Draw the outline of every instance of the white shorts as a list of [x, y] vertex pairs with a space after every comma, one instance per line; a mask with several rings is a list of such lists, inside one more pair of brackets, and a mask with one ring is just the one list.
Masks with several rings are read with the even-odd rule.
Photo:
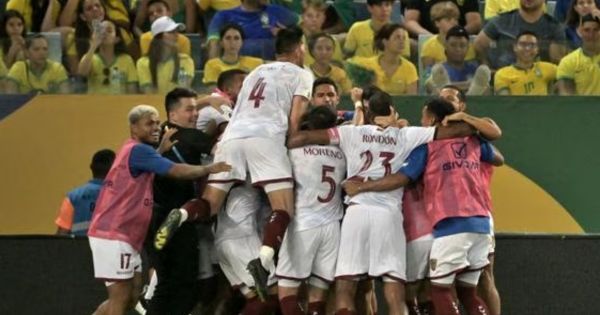
[[[430, 277], [433, 282], [445, 284], [449, 284], [453, 283], [457, 272], [466, 271], [475, 271], [480, 270], [489, 264], [488, 256], [491, 239], [490, 234], [466, 233], [461, 233], [435, 238], [432, 245], [430, 256]], [[470, 284], [477, 285], [477, 277], [468, 277], [473, 278], [466, 281]]]
[[490, 215], [489, 218], [490, 222], [491, 240], [489, 250], [489, 255], [493, 255], [495, 252], [495, 246], [496, 244], [495, 239], [494, 224], [494, 220], [492, 215], [490, 211]]
[[[254, 286], [254, 281], [252, 277], [246, 269], [248, 263], [259, 256], [259, 251], [262, 243], [257, 234], [256, 235], [246, 237], [233, 239], [228, 239], [221, 241], [216, 244], [217, 257], [221, 268], [224, 274], [232, 286], [240, 289], [244, 295], [250, 292], [249, 288]], [[277, 283], [273, 273], [269, 276], [268, 286]]]
[[279, 259], [276, 271], [276, 275], [280, 280], [280, 286], [286, 286], [284, 279], [292, 280], [289, 286], [296, 287], [295, 282], [299, 285], [299, 281], [305, 280], [312, 276], [322, 280], [328, 283], [334, 281], [335, 270], [340, 238], [340, 225], [338, 221], [334, 221], [329, 224], [306, 230], [294, 232], [290, 229], [287, 230], [279, 253]]
[[249, 172], [252, 184], [263, 187], [266, 192], [282, 189], [289, 189], [293, 188], [293, 180], [291, 166], [288, 155], [287, 149], [284, 145], [269, 138], [255, 138], [234, 139], [226, 141], [218, 145], [213, 162], [226, 162], [232, 166], [231, 172], [225, 172], [209, 175], [208, 184], [220, 190], [228, 191], [235, 182], [245, 182], [247, 173]]
[[429, 276], [429, 256], [433, 241], [433, 234], [427, 234], [407, 243], [406, 252], [406, 259], [407, 263], [406, 268], [407, 282], [414, 282], [425, 279]]
[[391, 280], [404, 282], [406, 278], [406, 243], [403, 225], [403, 218], [399, 209], [394, 210], [356, 204], [348, 207], [342, 223], [340, 245], [336, 269], [335, 277], [350, 280], [357, 280], [364, 276], [375, 277], [383, 277], [385, 281]]
[[115, 281], [132, 279], [135, 272], [141, 272], [142, 268], [142, 262], [140, 254], [128, 243], [118, 240], [112, 240], [93, 237], [88, 237], [93, 258], [94, 274], [95, 278], [104, 280], [108, 285]]

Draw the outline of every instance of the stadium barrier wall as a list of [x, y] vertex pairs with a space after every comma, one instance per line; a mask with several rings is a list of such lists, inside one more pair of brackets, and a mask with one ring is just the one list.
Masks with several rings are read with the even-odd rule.
[[[502, 300], [502, 315], [587, 315], [597, 314], [600, 307], [600, 300], [597, 296], [600, 289], [600, 274], [596, 271], [600, 263], [600, 235], [575, 236], [553, 235], [499, 235], [497, 239], [496, 270], [496, 281]], [[87, 239], [50, 236], [0, 236], [0, 314], [21, 315], [71, 315], [91, 314], [97, 305], [106, 298], [104, 285], [93, 278], [92, 258]], [[387, 314], [382, 294], [378, 292], [379, 314]]]

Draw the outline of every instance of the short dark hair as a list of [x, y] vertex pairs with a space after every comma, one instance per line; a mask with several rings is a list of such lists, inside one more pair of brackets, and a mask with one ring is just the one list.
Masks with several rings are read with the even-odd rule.
[[154, 4], [163, 4], [168, 10], [172, 10], [171, 9], [167, 1], [163, 0], [149, 0], [147, 4], [147, 8]]
[[460, 102], [466, 103], [467, 99], [465, 92], [458, 87], [458, 86], [450, 84], [448, 84], [444, 86], [443, 85], [442, 89], [452, 89], [458, 92], [458, 98]]
[[[388, 23], [383, 26], [375, 35], [374, 40], [374, 48], [379, 51], [384, 51], [384, 45], [383, 41], [385, 40], [389, 40], [391, 36], [395, 31], [399, 29], [403, 29], [403, 28], [400, 24], [394, 23]], [[408, 40], [408, 37], [407, 39], [404, 40]]]
[[393, 105], [393, 101], [391, 95], [383, 91], [376, 91], [373, 95], [369, 97], [369, 109], [368, 107], [369, 116], [372, 118], [376, 116], [389, 116], [391, 113], [390, 105], [391, 107]]
[[48, 40], [43, 34], [39, 33], [36, 33], [31, 35], [26, 38], [26, 44], [25, 42], [26, 48], [30, 48], [33, 42], [34, 41], [38, 39], [42, 39], [46, 41], [48, 44]]
[[440, 123], [447, 116], [457, 111], [456, 110], [452, 103], [440, 97], [435, 97], [428, 99], [425, 103], [426, 110], [434, 116], [436, 123]]
[[312, 90], [313, 96], [315, 92], [317, 87], [321, 85], [332, 85], [334, 88], [336, 93], [340, 94], [339, 93], [337, 85], [331, 78], [327, 77], [320, 77], [316, 79], [313, 84]]
[[470, 40], [469, 35], [465, 28], [459, 25], [456, 25], [451, 28], [448, 31], [445, 39], [447, 40], [452, 37], [462, 37], [467, 39], [468, 42]]
[[115, 158], [115, 152], [109, 149], [103, 149], [98, 151], [93, 155], [90, 167], [94, 178], [103, 179], [105, 178], [109, 171]]
[[225, 35], [226, 32], [232, 29], [237, 31], [239, 32], [242, 39], [243, 40], [245, 40], [245, 34], [242, 27], [240, 25], [233, 23], [229, 23], [227, 24], [226, 24], [222, 27], [221, 28], [219, 32], [219, 38], [222, 39]]
[[308, 42], [308, 47], [310, 55], [314, 57], [313, 52], [313, 50], [316, 44], [317, 40], [321, 38], [325, 38], [329, 39], [332, 43], [335, 50], [335, 40], [330, 34], [324, 33], [318, 33], [311, 36], [309, 37]]
[[311, 130], [326, 129], [331, 128], [336, 126], [337, 121], [337, 117], [335, 113], [329, 108], [325, 106], [318, 106], [312, 108], [304, 117], [305, 124], [304, 125], [307, 129]]
[[368, 6], [379, 5], [385, 2], [388, 2], [392, 4], [396, 0], [367, 0], [367, 4]]
[[537, 40], [538, 36], [536, 33], [527, 30], [523, 30], [517, 35], [515, 39], [517, 40], [523, 36], [527, 35], [535, 37]]
[[179, 88], [179, 87], [172, 90], [166, 94], [165, 99], [165, 110], [168, 115], [173, 109], [179, 105], [179, 100], [182, 98], [193, 98], [197, 97], [197, 93], [190, 89], [184, 88]]
[[291, 26], [286, 28], [282, 29], [277, 33], [275, 41], [275, 52], [277, 55], [286, 54], [292, 52], [296, 47], [302, 43], [303, 32], [299, 27], [295, 26]]
[[[597, 17], [592, 15], [592, 14], [588, 14], [586, 15], [581, 17], [581, 21], [580, 25], [583, 25], [583, 23], [588, 22], [595, 22], [599, 24], [600, 24], [600, 19]], [[573, 0], [575, 1], [577, 0]]]
[[378, 87], [374, 85], [369, 85], [363, 88], [362, 99], [363, 103], [366, 99], [368, 101], [372, 95], [373, 95], [378, 92], [379, 92], [383, 91]]
[[217, 88], [222, 91], [223, 91], [232, 84], [234, 80], [237, 75], [246, 75], [247, 73], [246, 71], [239, 69], [232, 69], [225, 71], [220, 74], [217, 81]]

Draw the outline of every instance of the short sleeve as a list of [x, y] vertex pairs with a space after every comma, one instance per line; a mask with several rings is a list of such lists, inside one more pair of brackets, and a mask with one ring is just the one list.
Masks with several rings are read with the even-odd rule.
[[68, 80], [68, 76], [66, 71], [63, 65], [62, 64], [56, 63], [54, 68], [53, 70], [53, 74], [51, 80], [52, 81], [53, 81], [57, 84], [59, 84]]
[[61, 205], [58, 216], [55, 221], [55, 224], [59, 227], [66, 230], [71, 230], [73, 220], [74, 208], [69, 198], [65, 197]]
[[494, 87], [495, 91], [499, 91], [503, 89], [508, 89], [509, 87], [510, 82], [506, 75], [507, 69], [507, 67], [504, 67], [497, 71], [497, 72], [494, 77]]
[[551, 37], [551, 41], [556, 42], [559, 44], [564, 45], [566, 42], [566, 33], [563, 25], [559, 23], [558, 23], [551, 18], [549, 17], [551, 21], [553, 28], [552, 36]]
[[498, 0], [487, 0], [489, 1], [485, 1], [484, 14], [484, 19], [487, 20], [493, 17], [497, 16], [500, 9], [499, 7]]
[[275, 14], [277, 19], [282, 25], [287, 26], [292, 26], [298, 24], [299, 20], [298, 15], [296, 14], [292, 11], [282, 6], [274, 5], [273, 7], [277, 9], [273, 12]]
[[486, 36], [493, 40], [495, 40], [499, 38], [500, 33], [499, 32], [498, 25], [498, 20], [501, 16], [495, 16], [497, 17], [491, 19], [490, 21], [486, 23], [482, 31], [483, 31]]
[[136, 68], [133, 60], [131, 56], [126, 54], [124, 56], [125, 72], [127, 77], [126, 82], [131, 84], [132, 83], [137, 83], [138, 81], [138, 76]]
[[11, 80], [17, 84], [19, 88], [23, 87], [23, 83], [25, 82], [26, 76], [26, 72], [25, 74], [26, 69], [24, 61], [19, 61], [15, 63], [14, 63], [12, 67], [10, 69], [7, 75], [7, 79]]
[[412, 150], [399, 171], [408, 177], [413, 181], [416, 181], [423, 173], [426, 167], [428, 154], [427, 145], [421, 145], [416, 148]]
[[405, 127], [400, 130], [399, 136], [401, 137], [400, 141], [405, 144], [406, 151], [411, 151], [420, 145], [433, 141], [435, 133], [435, 127]]
[[308, 98], [306, 99], [311, 99], [312, 91], [313, 77], [312, 73], [307, 70], [302, 69], [299, 74], [297, 82], [293, 92], [293, 96], [302, 96]]
[[136, 177], [145, 172], [154, 173], [160, 175], [166, 175], [173, 166], [173, 162], [159, 155], [151, 146], [144, 144], [136, 144], [131, 151], [129, 159], [130, 171], [133, 177]]
[[[191, 50], [191, 45], [190, 41], [188, 37], [182, 34], [178, 34], [178, 40], [177, 38], [178, 44], [179, 52], [185, 54], [190, 55], [190, 57], [192, 53]], [[197, 52], [195, 53], [199, 53], [201, 52]]]
[[[575, 59], [571, 57], [574, 56], [570, 54], [563, 58], [560, 62], [557, 68], [556, 75], [556, 76], [558, 80], [563, 79], [568, 79], [573, 80], [575, 77], [575, 66], [573, 60]], [[576, 51], [572, 53], [576, 53], [578, 51]]]
[[356, 31], [356, 25], [358, 24], [354, 23], [348, 32], [347, 36], [345, 40], [343, 50], [347, 53], [353, 53], [355, 52], [357, 48]]
[[144, 56], [148, 54], [151, 41], [153, 37], [152, 36], [151, 32], [144, 32], [140, 37], [140, 45], [141, 55]]
[[215, 63], [219, 60], [215, 58], [210, 60], [205, 64], [204, 71], [203, 83], [206, 84], [211, 84], [216, 83], [218, 78], [219, 72], [218, 68]]
[[228, 11], [218, 11], [213, 17], [209, 25], [207, 34], [207, 39], [208, 41], [213, 40], [219, 40], [220, 36], [220, 30], [223, 25], [224, 25], [225, 21], [225, 13]]
[[490, 163], [493, 162], [494, 158], [494, 151], [492, 146], [489, 142], [485, 140], [480, 138], [481, 155], [480, 159], [482, 162], [486, 162]]
[[406, 78], [406, 82], [409, 84], [411, 84], [415, 82], [419, 79], [416, 67], [409, 60], [405, 59], [404, 58], [403, 62], [407, 62], [407, 65], [405, 74]]
[[149, 65], [149, 59], [146, 57], [141, 57], [137, 62], [136, 69], [140, 87], [151, 85], [152, 83], [151, 75]]

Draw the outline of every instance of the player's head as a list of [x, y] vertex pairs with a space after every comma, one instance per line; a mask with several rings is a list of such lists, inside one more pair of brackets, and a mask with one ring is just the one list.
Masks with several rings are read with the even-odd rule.
[[522, 31], [517, 37], [513, 45], [513, 50], [518, 61], [525, 63], [533, 63], [536, 59], [539, 51], [537, 35], [530, 31]]
[[303, 33], [299, 27], [295, 26], [291, 26], [280, 30], [276, 35], [275, 44], [275, 50], [278, 60], [288, 61], [294, 63], [299, 66], [302, 67], [304, 63], [304, 59], [305, 49], [302, 41]]
[[453, 104], [455, 111], [465, 111], [467, 107], [466, 103], [467, 99], [466, 100], [466, 95], [461, 89], [454, 85], [445, 85], [439, 92], [438, 96]]
[[217, 82], [217, 88], [222, 92], [228, 95], [231, 100], [235, 102], [240, 91], [244, 80], [247, 75], [247, 72], [240, 69], [232, 69], [222, 72], [219, 76]]
[[167, 93], [165, 100], [165, 109], [169, 122], [181, 127], [188, 128], [194, 128], [198, 117], [198, 112], [196, 100], [197, 94], [193, 90], [184, 88], [176, 88]]
[[313, 106], [318, 107], [323, 106], [329, 108], [332, 112], [336, 112], [340, 99], [337, 86], [333, 80], [328, 77], [322, 77], [315, 80], [313, 84], [312, 97], [311, 102]]
[[446, 35], [446, 41], [444, 45], [445, 49], [445, 53], [448, 60], [456, 62], [462, 62], [465, 60], [469, 46], [469, 35], [465, 28], [459, 25], [455, 25], [449, 29]]
[[90, 167], [93, 175], [93, 178], [98, 179], [104, 179], [110, 169], [115, 158], [115, 152], [109, 149], [103, 149], [98, 151], [93, 155]]
[[391, 116], [392, 112], [393, 101], [391, 96], [387, 93], [383, 91], [378, 91], [369, 97], [369, 106], [366, 112], [366, 118], [369, 123], [373, 124], [375, 120], [375, 117], [384, 116]]
[[600, 19], [589, 14], [581, 17], [581, 22], [577, 30], [581, 37], [583, 44], [588, 45], [598, 45], [600, 38]]
[[324, 106], [319, 106], [311, 109], [304, 117], [303, 127], [309, 130], [326, 129], [331, 128], [336, 126], [337, 119], [337, 115], [328, 108]]
[[442, 122], [445, 117], [455, 112], [456, 112], [454, 105], [450, 102], [441, 97], [434, 97], [427, 100], [423, 108], [422, 112], [421, 125], [425, 127], [430, 126], [434, 126]]
[[152, 145], [158, 144], [160, 133], [160, 123], [158, 110], [150, 105], [137, 105], [131, 109], [128, 115], [128, 119], [130, 127], [130, 132], [132, 138], [141, 142]]

